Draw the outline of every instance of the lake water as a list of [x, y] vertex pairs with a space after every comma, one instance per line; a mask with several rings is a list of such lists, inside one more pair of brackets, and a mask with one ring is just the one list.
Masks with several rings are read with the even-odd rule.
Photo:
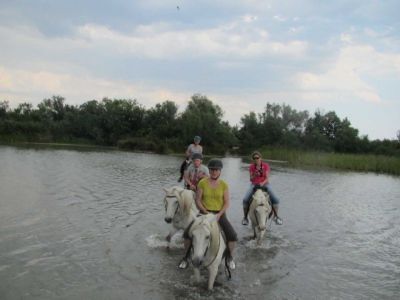
[[31, 148], [0, 146], [0, 299], [255, 299], [400, 299], [400, 178], [378, 174], [329, 171], [295, 170], [272, 164], [271, 185], [281, 201], [280, 214], [284, 222], [282, 226], [271, 224], [262, 245], [257, 247], [249, 238], [252, 233], [250, 227], [241, 225], [242, 210], [241, 200], [248, 186], [247, 165], [238, 158], [224, 158], [222, 176], [230, 185], [231, 205], [228, 215], [238, 233], [239, 239], [235, 256], [237, 266], [232, 279], [228, 281], [221, 266], [214, 291], [206, 291], [206, 278], [199, 284], [193, 282], [192, 269], [178, 270], [176, 266], [183, 254], [181, 234], [176, 235], [169, 251], [164, 240], [170, 226], [164, 222], [163, 188], [176, 185], [181, 157], [113, 151]]

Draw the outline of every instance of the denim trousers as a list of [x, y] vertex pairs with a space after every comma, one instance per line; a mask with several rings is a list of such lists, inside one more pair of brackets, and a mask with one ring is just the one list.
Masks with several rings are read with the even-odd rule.
[[[266, 190], [270, 196], [271, 202], [273, 205], [277, 205], [279, 204], [279, 200], [273, 192], [270, 186], [270, 184], [266, 184], [261, 187]], [[253, 196], [254, 190], [254, 184], [251, 184], [245, 195], [243, 199], [243, 204], [244, 206], [249, 204], [252, 194]]]

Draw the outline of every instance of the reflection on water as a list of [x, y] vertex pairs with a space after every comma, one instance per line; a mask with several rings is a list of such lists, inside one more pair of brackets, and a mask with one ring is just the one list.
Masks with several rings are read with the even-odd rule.
[[170, 226], [163, 221], [163, 187], [176, 186], [181, 157], [111, 151], [88, 151], [18, 148], [1, 146], [0, 151], [0, 299], [284, 299], [324, 299], [329, 298], [350, 299], [398, 299], [400, 295], [399, 227], [400, 193], [400, 178], [383, 175], [320, 171], [304, 171], [272, 166], [272, 187], [281, 200], [280, 212], [284, 220], [283, 227], [271, 224], [262, 245], [258, 246], [249, 238], [252, 234], [250, 227], [241, 225], [241, 201], [248, 184], [247, 165], [237, 158], [225, 158], [222, 176], [230, 185], [231, 207], [228, 214], [240, 237], [235, 256], [238, 264], [231, 281], [227, 281], [221, 265], [214, 292], [206, 292], [206, 275], [200, 284], [195, 283], [190, 269], [182, 271], [175, 267], [183, 254], [182, 235], [178, 232], [168, 249], [164, 239]]

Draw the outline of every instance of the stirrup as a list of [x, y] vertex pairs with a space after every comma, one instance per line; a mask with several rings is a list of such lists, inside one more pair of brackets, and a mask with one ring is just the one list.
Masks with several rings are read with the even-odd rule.
[[249, 224], [249, 222], [247, 218], [243, 218], [242, 223], [242, 225], [246, 225], [245, 226]]
[[188, 262], [186, 258], [183, 258], [179, 264], [178, 267], [180, 269], [186, 269], [188, 266]]

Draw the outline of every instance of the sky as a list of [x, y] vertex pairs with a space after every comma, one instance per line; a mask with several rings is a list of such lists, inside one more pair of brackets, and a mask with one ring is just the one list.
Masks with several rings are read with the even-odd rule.
[[367, 135], [369, 139], [395, 139], [400, 126], [400, 0], [313, 1], [299, 0], [280, 1], [244, 0], [112, 0], [0, 0], [0, 101], [8, 101], [12, 109], [25, 102], [36, 105], [44, 99], [57, 95], [64, 97], [67, 104], [78, 105], [94, 99], [135, 99], [147, 109], [167, 100], [174, 101], [182, 112], [194, 94], [204, 95], [224, 111], [224, 119], [232, 125], [239, 125], [242, 117], [251, 112], [262, 113], [267, 103], [287, 104], [298, 111], [307, 110], [311, 116], [318, 110], [324, 113], [333, 111], [342, 119], [347, 118], [353, 127], [359, 130], [359, 137]]

